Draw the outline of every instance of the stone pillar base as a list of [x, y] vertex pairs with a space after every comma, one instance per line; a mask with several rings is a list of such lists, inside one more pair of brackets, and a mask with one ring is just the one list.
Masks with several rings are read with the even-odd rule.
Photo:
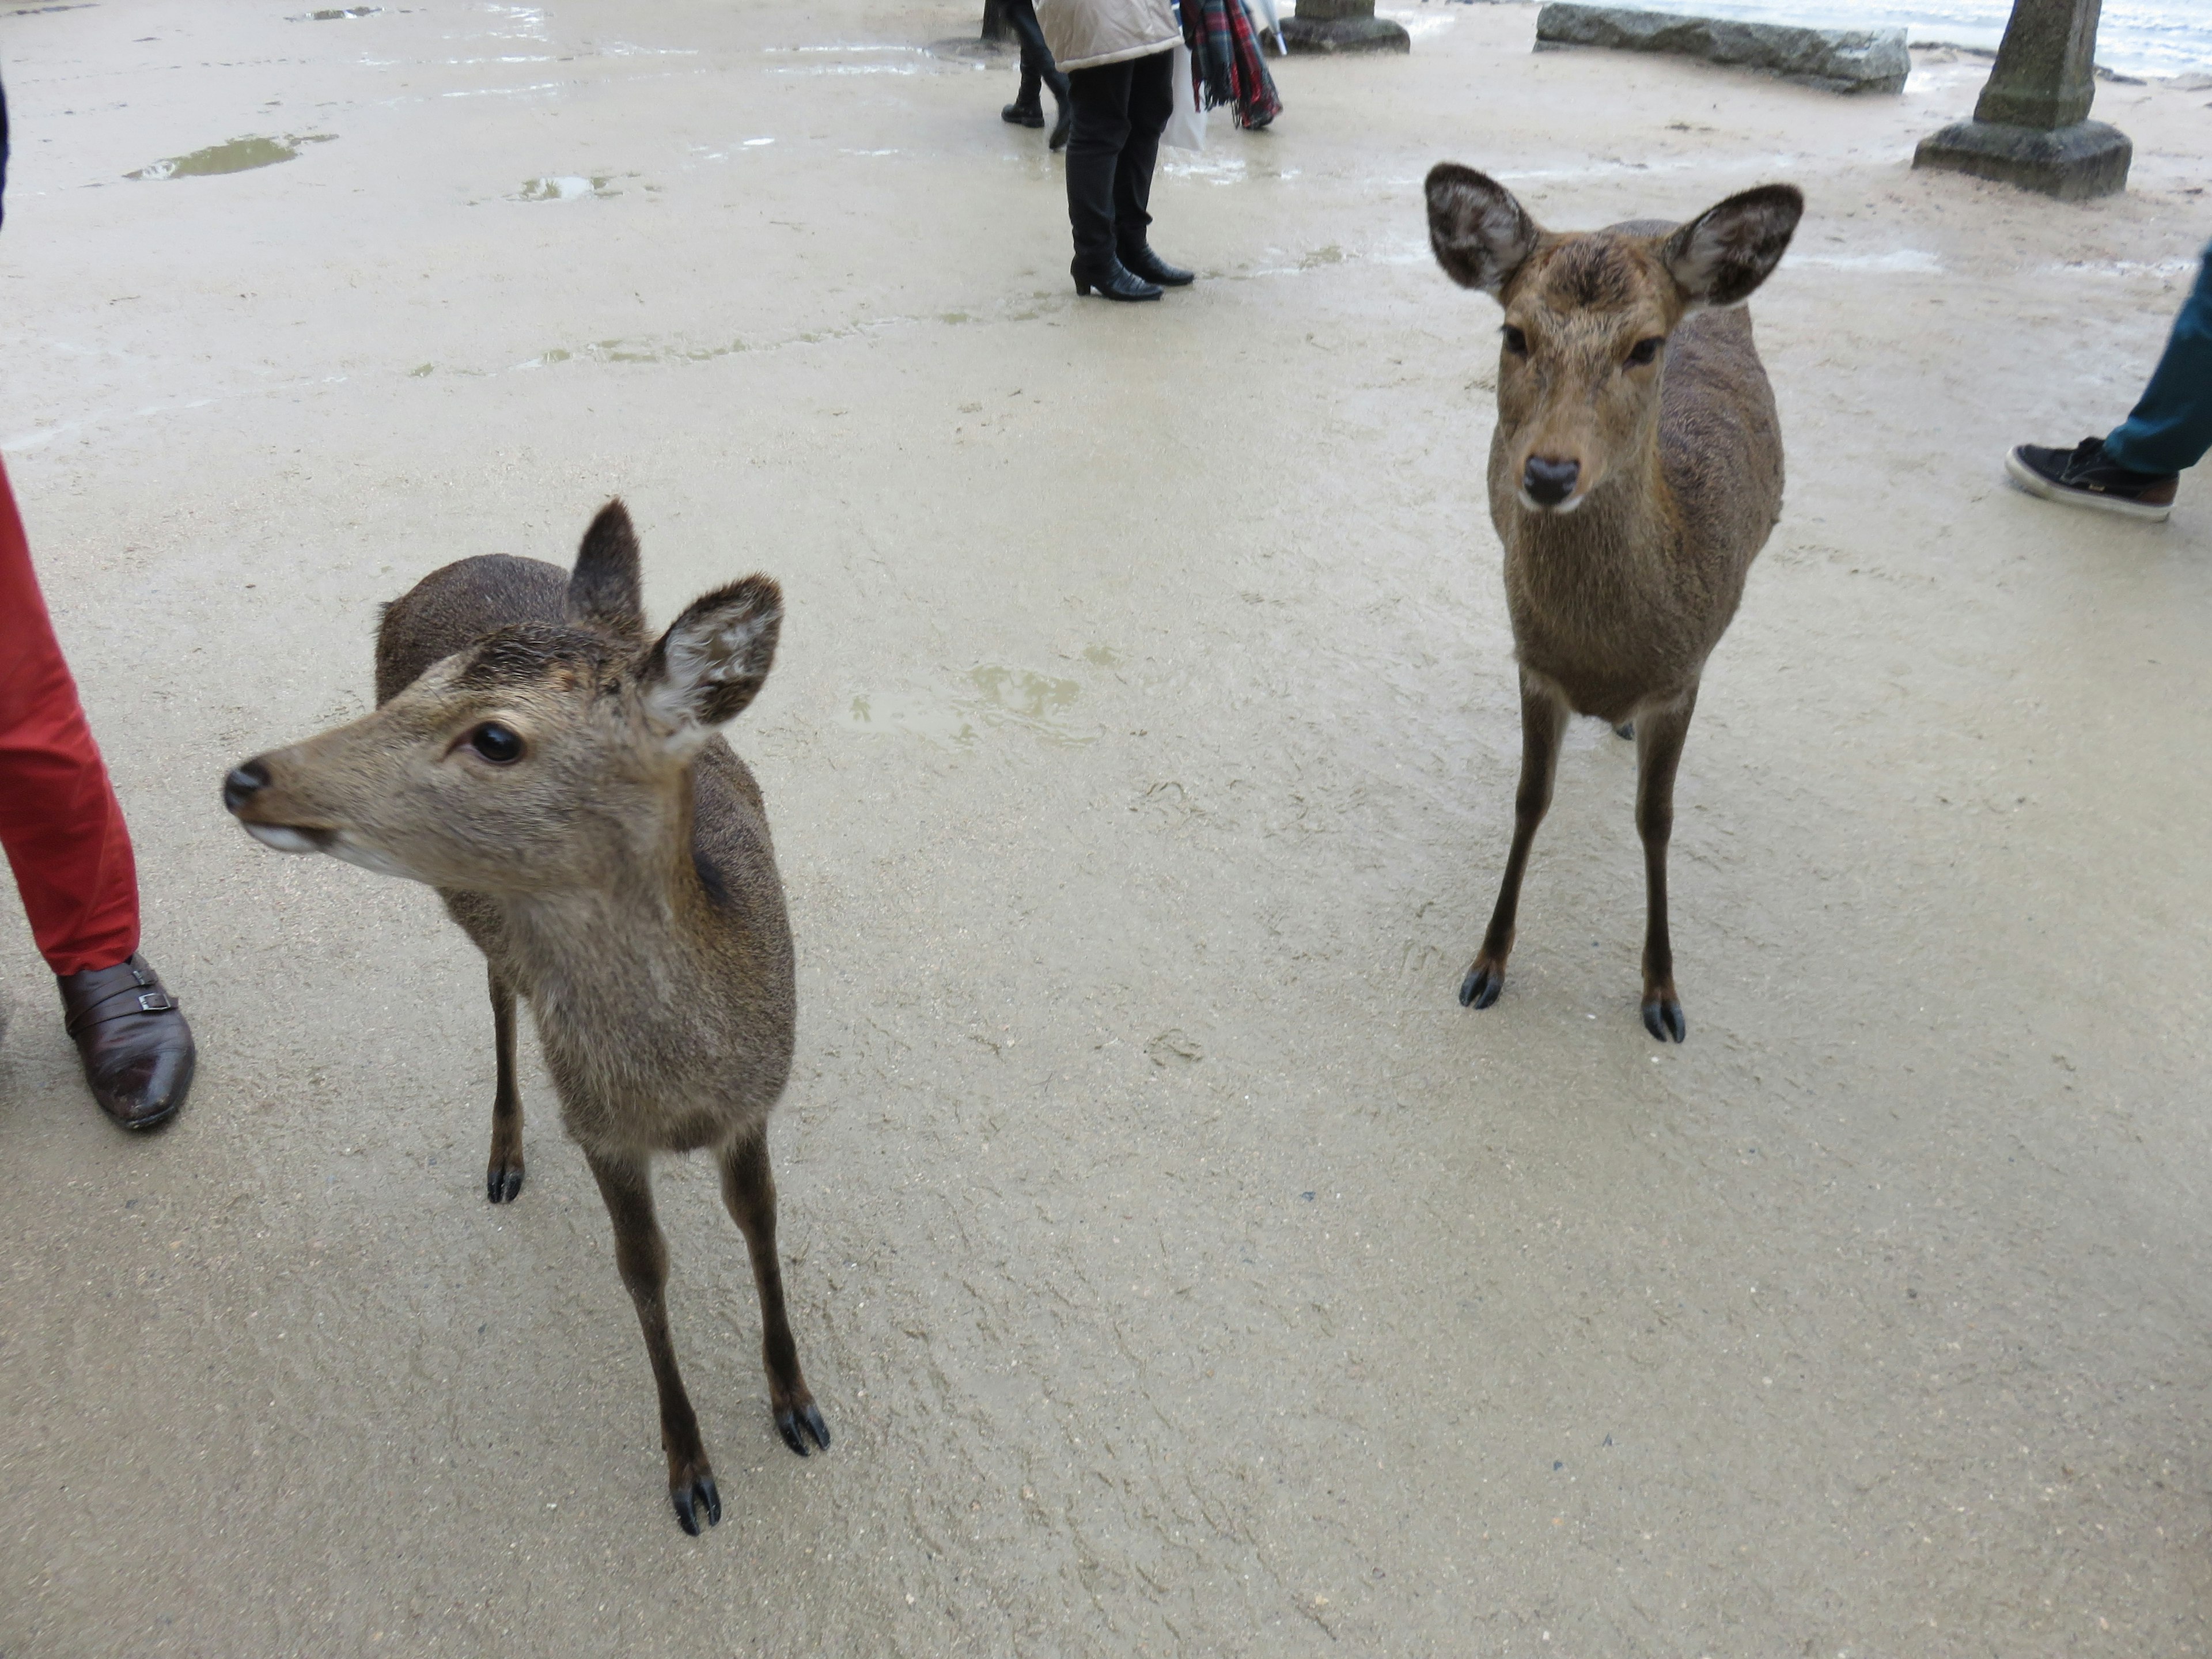
[[1281, 20], [1281, 35], [1288, 52], [1303, 53], [1410, 52], [1410, 36], [1399, 22], [1370, 15], [1359, 16], [1316, 17], [1305, 15], [1308, 0], [1301, 0], [1300, 15]]
[[1914, 158], [1913, 167], [1958, 171], [2042, 192], [2065, 201], [2082, 200], [2124, 191], [2132, 155], [2131, 141], [2116, 127], [2087, 119], [2052, 130], [1972, 120], [1952, 125], [1921, 141]]

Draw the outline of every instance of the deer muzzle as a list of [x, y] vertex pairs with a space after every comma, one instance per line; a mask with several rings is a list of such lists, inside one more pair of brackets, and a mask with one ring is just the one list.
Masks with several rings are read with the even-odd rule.
[[1519, 491], [1528, 504], [1543, 511], [1561, 507], [1574, 494], [1582, 472], [1578, 460], [1531, 454], [1524, 465]]
[[264, 821], [257, 817], [263, 795], [272, 781], [270, 770], [258, 757], [232, 769], [225, 776], [222, 787], [222, 803], [251, 836], [265, 846], [286, 853], [308, 854], [331, 851], [331, 832], [326, 830]]

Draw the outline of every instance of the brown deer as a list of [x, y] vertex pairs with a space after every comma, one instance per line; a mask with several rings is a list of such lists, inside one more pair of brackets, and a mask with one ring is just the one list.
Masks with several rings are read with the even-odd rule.
[[802, 1457], [831, 1437], [803, 1377], [784, 1306], [766, 1125], [790, 1071], [795, 1018], [792, 943], [762, 798], [752, 775], [714, 730], [750, 703], [771, 667], [782, 612], [778, 585], [757, 574], [699, 597], [655, 642], [645, 638], [636, 539], [619, 500], [596, 515], [572, 571], [510, 556], [475, 556], [436, 569], [385, 610], [376, 644], [376, 711], [351, 724], [244, 763], [225, 778], [224, 803], [256, 839], [280, 851], [320, 854], [431, 885], [488, 960], [497, 1062], [487, 1198], [512, 1203], [524, 1182], [520, 1107], [514, 1072], [514, 998], [528, 1000], [569, 1132], [588, 1161], [612, 1219], [617, 1268], [636, 1308], [656, 1382], [673, 1506], [686, 1533], [720, 1521], [720, 1501], [672, 1344], [665, 1300], [668, 1253], [655, 1216], [648, 1164], [653, 1154], [714, 1148], [726, 1205], [747, 1243], [758, 1294], [771, 1404], [782, 1439]]
[[1637, 221], [1586, 234], [1547, 233], [1492, 179], [1461, 165], [1440, 163], [1427, 175], [1425, 191], [1432, 251], [1453, 281], [1492, 294], [1505, 312], [1487, 483], [1519, 664], [1523, 746], [1513, 837], [1494, 913], [1459, 994], [1462, 1005], [1488, 1008], [1501, 993], [1529, 848], [1549, 803], [1567, 713], [1596, 715], [1638, 742], [1637, 823], [1644, 848], [1648, 897], [1641, 1016], [1654, 1037], [1682, 1042], [1686, 1026], [1674, 979], [1665, 886], [1674, 781], [1705, 661], [1737, 610], [1747, 570], [1778, 517], [1784, 483], [1783, 449], [1771, 390], [1741, 305], [1779, 264], [1804, 209], [1795, 187], [1768, 185], [1730, 197], [1683, 226]]

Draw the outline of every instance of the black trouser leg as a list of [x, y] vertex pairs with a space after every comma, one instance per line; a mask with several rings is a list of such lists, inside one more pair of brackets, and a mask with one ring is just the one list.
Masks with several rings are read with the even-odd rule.
[[[1115, 258], [1115, 203], [1121, 158], [1132, 136], [1129, 106], [1133, 70], [1149, 58], [1077, 70], [1067, 73], [1075, 116], [1066, 161], [1070, 217], [1077, 267], [1084, 270], [1101, 272]], [[1157, 130], [1146, 156], [1157, 149]], [[1162, 61], [1171, 61], [1171, 54], [1160, 54]]]
[[1068, 94], [1067, 78], [1059, 72], [1047, 45], [1031, 0], [1000, 0], [1000, 16], [1016, 33], [1020, 45], [1021, 81], [1017, 102], [1025, 107], [1040, 106], [1040, 84], [1051, 90], [1057, 102], [1066, 103]]
[[1155, 53], [1133, 61], [1127, 111], [1130, 132], [1119, 156], [1114, 180], [1115, 239], [1118, 250], [1138, 251], [1147, 246], [1149, 192], [1161, 136], [1173, 112], [1173, 52]]

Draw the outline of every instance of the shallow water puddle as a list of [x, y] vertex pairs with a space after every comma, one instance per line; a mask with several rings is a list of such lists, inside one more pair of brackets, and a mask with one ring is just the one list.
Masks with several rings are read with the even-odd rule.
[[318, 9], [307, 14], [292, 15], [285, 21], [339, 21], [362, 18], [380, 14], [382, 9], [375, 6], [357, 6], [343, 8]]
[[333, 141], [337, 134], [310, 134], [277, 137], [246, 136], [176, 157], [166, 158], [123, 175], [127, 179], [146, 180], [226, 174], [264, 167], [298, 158], [301, 145]]
[[1786, 264], [1796, 269], [1807, 267], [1882, 274], [1942, 275], [1946, 270], [1939, 254], [1926, 250], [1900, 249], [1881, 253], [1845, 254], [1803, 253], [1786, 256]]
[[565, 201], [587, 197], [611, 198], [622, 194], [619, 190], [612, 188], [613, 175], [589, 177], [562, 175], [542, 177], [524, 181], [521, 190], [505, 199], [525, 202]]
[[1071, 724], [1064, 714], [1080, 697], [1079, 683], [1018, 666], [983, 665], [969, 671], [963, 686], [948, 696], [925, 692], [859, 693], [853, 696], [844, 714], [844, 724], [860, 731], [906, 732], [943, 747], [964, 748], [973, 744], [982, 729], [1010, 726], [1025, 730], [1051, 744], [1080, 747], [1097, 741], [1099, 731]]

